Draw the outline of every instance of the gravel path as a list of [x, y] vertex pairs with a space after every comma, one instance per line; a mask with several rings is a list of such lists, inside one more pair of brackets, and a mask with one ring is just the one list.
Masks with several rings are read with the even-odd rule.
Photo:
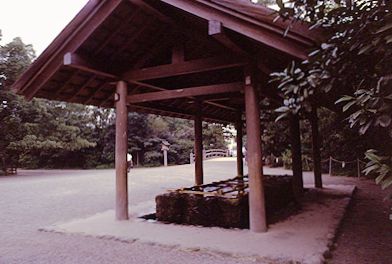
[[380, 186], [376, 185], [373, 181], [365, 180], [361, 180], [356, 183], [358, 188], [353, 200], [352, 205], [345, 218], [342, 225], [336, 242], [337, 246], [332, 253], [332, 259], [327, 263], [335, 264], [350, 263], [361, 264], [388, 264], [392, 263], [392, 223], [388, 215], [392, 213], [392, 209], [389, 201], [383, 201], [387, 194], [380, 191]]
[[[39, 170], [37, 171], [20, 171], [18, 176], [0, 178], [0, 264], [25, 263], [129, 263], [201, 264], [261, 263], [254, 259], [237, 259], [222, 255], [198, 252], [191, 252], [154, 245], [147, 245], [136, 242], [131, 244], [81, 236], [41, 232], [37, 229], [61, 222], [66, 222], [72, 219], [85, 217], [114, 208], [114, 170], [81, 170], [55, 171]], [[194, 166], [184, 165], [165, 168], [136, 169], [132, 170], [129, 183], [130, 197], [130, 204], [135, 205], [154, 200], [155, 195], [168, 189], [192, 185]], [[205, 162], [205, 174], [206, 182], [219, 179], [224, 179], [235, 174], [235, 159], [220, 159]], [[353, 183], [351, 179], [325, 177], [325, 183]], [[370, 236], [384, 237], [390, 234], [391, 229], [385, 229], [384, 233], [372, 232]], [[282, 173], [280, 169], [266, 169], [266, 173], [277, 174]], [[312, 183], [311, 174], [305, 174], [305, 183]], [[334, 254], [338, 258], [347, 253], [338, 250]], [[363, 241], [364, 237], [369, 238], [369, 234], [363, 233], [359, 241]], [[356, 262], [360, 263], [388, 263], [386, 262]], [[341, 237], [338, 241], [345, 240], [343, 231]], [[333, 262], [336, 263], [356, 263], [348, 260], [348, 262]], [[369, 258], [376, 258], [369, 251]], [[383, 252], [387, 252], [385, 245]], [[382, 247], [377, 244], [373, 247]], [[378, 199], [373, 203], [379, 203]]]

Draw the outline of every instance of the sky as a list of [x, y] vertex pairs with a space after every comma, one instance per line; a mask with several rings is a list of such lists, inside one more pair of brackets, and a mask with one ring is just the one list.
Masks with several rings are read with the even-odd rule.
[[9, 43], [14, 37], [21, 37], [25, 44], [32, 44], [38, 56], [42, 52], [82, 8], [89, 0], [0, 0], [1, 11], [0, 18], [0, 29], [2, 33], [2, 44]]

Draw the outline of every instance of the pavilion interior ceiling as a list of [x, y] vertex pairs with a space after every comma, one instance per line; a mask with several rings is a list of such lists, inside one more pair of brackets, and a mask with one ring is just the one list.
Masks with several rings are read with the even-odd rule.
[[[129, 110], [187, 118], [191, 118], [196, 111], [195, 102], [201, 101], [204, 120], [230, 122], [235, 120], [236, 113], [244, 110], [243, 91], [234, 87], [244, 82], [244, 67], [250, 62], [257, 66], [257, 71], [260, 84], [260, 96], [270, 98], [277, 106], [282, 100], [276, 89], [268, 81], [268, 76], [271, 72], [283, 69], [294, 58], [284, 53], [231, 30], [225, 28], [225, 37], [234, 45], [235, 51], [209, 34], [209, 21], [160, 1], [144, 0], [131, 0], [122, 2], [90, 35], [86, 36], [82, 43], [71, 56], [79, 61], [85, 62], [94, 70], [63, 64], [33, 96], [38, 97], [105, 107], [113, 107], [115, 84], [118, 79], [129, 81], [128, 95], [205, 86], [215, 86], [230, 85], [233, 89], [225, 93], [211, 94], [166, 100], [142, 101], [129, 103]], [[163, 70], [158, 70], [162, 65], [167, 67]], [[233, 2], [229, 0], [219, 1], [210, 2]]]

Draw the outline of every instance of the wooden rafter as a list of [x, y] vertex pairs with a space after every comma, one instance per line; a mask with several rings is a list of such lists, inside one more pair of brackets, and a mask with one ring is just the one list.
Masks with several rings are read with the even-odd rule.
[[164, 91], [147, 93], [136, 94], [131, 96], [128, 96], [127, 101], [129, 103], [136, 103], [147, 102], [172, 99], [189, 97], [210, 95], [215, 94], [230, 93], [235, 92], [239, 92], [243, 90], [243, 84], [240, 82], [236, 83], [213, 85], [196, 87]]
[[99, 44], [94, 50], [92, 54], [95, 55], [97, 55], [100, 51], [106, 47], [106, 46], [113, 38], [115, 36], [126, 29], [130, 24], [139, 14], [138, 9], [134, 10], [130, 18], [129, 17], [127, 21], [124, 21], [120, 19], [119, 22], [116, 27], [115, 30], [111, 31], [105, 38], [105, 40], [100, 43]]
[[208, 32], [210, 36], [211, 36], [220, 43], [228, 49], [234, 52], [235, 53], [245, 57], [249, 57], [249, 54], [245, 51], [235, 42], [226, 34], [222, 24], [220, 21], [212, 20], [210, 20], [209, 23]]
[[72, 82], [73, 78], [79, 74], [79, 73], [78, 69], [77, 71], [73, 71], [70, 75], [65, 83], [63, 83], [61, 87], [55, 90], [53, 94], [55, 95], [53, 96], [57, 96], [59, 95], [66, 89], [68, 85]]
[[112, 60], [122, 52], [141, 36], [144, 31], [150, 26], [153, 24], [154, 20], [155, 19], [150, 19], [149, 21], [138, 27], [137, 31], [133, 33], [131, 37], [127, 39], [126, 40], [122, 45], [118, 48], [109, 56], [108, 60]]
[[169, 47], [175, 40], [172, 35], [165, 32], [158, 36], [158, 41], [154, 42], [152, 46], [148, 47], [145, 49], [149, 51], [139, 58], [137, 60], [132, 66], [132, 69], [135, 69], [143, 67], [155, 57], [159, 51], [164, 50], [164, 49]]
[[95, 80], [97, 76], [95, 75], [92, 76], [85, 81], [81, 87], [79, 87], [77, 91], [72, 95], [68, 98], [66, 99], [69, 101], [73, 101], [75, 98], [76, 97], [86, 88]]
[[[274, 48], [282, 51], [294, 57], [301, 59], [307, 59], [307, 52], [301, 45], [307, 45], [310, 47], [314, 44], [309, 41], [298, 36], [290, 35], [291, 38], [297, 42], [289, 41], [281, 37], [284, 30], [265, 24], [261, 24], [253, 20], [238, 19], [240, 15], [233, 13], [229, 14], [227, 10], [223, 10], [217, 6], [210, 2], [205, 1], [183, 0], [161, 0], [161, 1], [190, 13], [194, 14], [208, 21], [211, 20], [217, 20], [222, 22], [224, 26], [234, 31]], [[213, 12], [210, 7], [215, 7]]]
[[88, 97], [84, 100], [82, 104], [88, 105], [94, 98], [94, 96], [104, 88], [105, 88], [107, 84], [104, 80], [98, 87], [97, 89], [92, 91]]

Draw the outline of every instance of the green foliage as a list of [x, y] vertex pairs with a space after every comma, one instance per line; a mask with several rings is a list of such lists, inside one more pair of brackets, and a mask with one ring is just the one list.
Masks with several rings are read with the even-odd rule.
[[[374, 152], [369, 152], [366, 156], [369, 160], [366, 172], [378, 174], [383, 180], [392, 181], [391, 174], [387, 172], [391, 155], [391, 138], [392, 124], [391, 120], [392, 110], [392, 91], [391, 87], [392, 71], [389, 58], [392, 54], [392, 3], [388, 1], [365, 0], [351, 1], [334, 1], [292, 0], [290, 5], [283, 5], [279, 13], [286, 18], [293, 16], [298, 20], [307, 20], [312, 24], [312, 28], [320, 27], [327, 36], [326, 41], [320, 47], [309, 54], [309, 59], [301, 64], [292, 63], [284, 72], [273, 74], [274, 80], [279, 82], [278, 87], [285, 95], [285, 103], [283, 107], [277, 110], [284, 116], [289, 112], [306, 112], [311, 104], [317, 104], [317, 99], [322, 93], [342, 107], [342, 111], [346, 116], [351, 128], [355, 128], [361, 134], [366, 136], [361, 139], [372, 148], [376, 149], [381, 156], [377, 156]], [[375, 156], [384, 158], [375, 159]], [[384, 183], [384, 187], [389, 185]]]
[[367, 175], [370, 173], [375, 173], [377, 174], [376, 183], [381, 185], [381, 186], [384, 190], [392, 185], [392, 158], [389, 156], [381, 156], [377, 155], [377, 151], [372, 149], [373, 150], [368, 150], [365, 154], [367, 159], [369, 160], [364, 171]]

